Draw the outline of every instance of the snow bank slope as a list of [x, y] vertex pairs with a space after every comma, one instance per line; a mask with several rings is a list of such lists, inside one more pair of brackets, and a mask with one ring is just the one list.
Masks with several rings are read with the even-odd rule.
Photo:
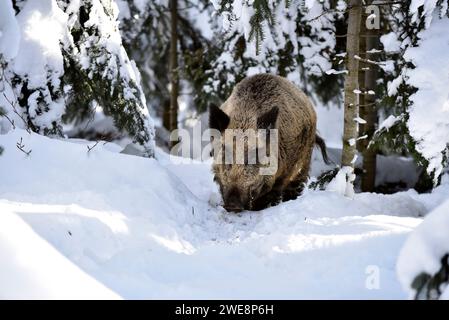
[[[16, 130], [6, 135], [0, 135], [0, 144], [6, 148], [0, 159], [0, 225], [9, 219], [24, 231], [24, 236], [17, 236], [0, 227], [0, 246], [11, 248], [18, 246], [28, 252], [23, 259], [29, 263], [26, 270], [15, 272], [26, 278], [33, 271], [33, 282], [27, 282], [34, 290], [19, 290], [21, 297], [53, 297], [50, 285], [37, 269], [44, 264], [52, 271], [59, 252], [72, 267], [64, 267], [64, 275], [78, 279], [81, 288], [86, 282], [86, 297], [91, 297], [90, 287], [96, 286], [100, 296], [114, 297], [97, 282], [124, 298], [407, 298], [395, 276], [396, 258], [406, 235], [418, 225], [427, 210], [419, 196], [411, 192], [386, 196], [371, 194], [359, 194], [352, 200], [330, 192], [309, 191], [299, 199], [259, 212], [245, 212], [240, 216], [224, 212], [222, 208], [209, 205], [209, 200], [216, 191], [208, 165], [201, 163], [177, 165], [170, 163], [165, 155], [159, 154], [159, 161], [120, 154], [112, 144], [99, 144], [88, 153], [85, 143], [53, 140], [20, 130]], [[33, 264], [33, 244], [38, 236], [54, 247], [39, 251], [39, 264]], [[0, 287], [0, 296], [8, 298], [19, 294], [10, 285]], [[14, 251], [2, 250], [2, 260], [15, 262]], [[21, 137], [26, 150], [33, 149], [28, 157], [15, 147]], [[11, 269], [0, 269], [0, 279], [8, 278], [12, 273]], [[61, 298], [70, 292], [57, 291]], [[80, 269], [90, 277], [81, 276]], [[23, 224], [24, 220], [33, 231]]]
[[[409, 291], [411, 297], [416, 297], [416, 290], [412, 288], [412, 284], [416, 277], [424, 273], [433, 277], [439, 272], [442, 267], [442, 260], [444, 256], [449, 254], [449, 219], [449, 200], [446, 200], [444, 203], [430, 213], [423, 222], [410, 236], [407, 240], [400, 254], [397, 267], [401, 282], [406, 290]], [[447, 281], [444, 283], [443, 279], [440, 279], [441, 285], [440, 290], [441, 298], [449, 299], [449, 287]], [[433, 298], [438, 298], [439, 296], [435, 291], [427, 293]], [[428, 292], [420, 293], [423, 295]]]
[[0, 261], [3, 261], [0, 265], [0, 299], [20, 299], [24, 298], [41, 299], [117, 299], [117, 295], [87, 275], [39, 236], [16, 214], [8, 212], [3, 205], [0, 217]]

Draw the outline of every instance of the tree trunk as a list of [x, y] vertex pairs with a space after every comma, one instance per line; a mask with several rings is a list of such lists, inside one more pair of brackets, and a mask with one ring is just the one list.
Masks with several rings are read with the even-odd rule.
[[[359, 34], [359, 51], [361, 57], [365, 58], [366, 46], [366, 37], [365, 35], [367, 30], [365, 23], [367, 16], [364, 9], [361, 13], [361, 22]], [[358, 75], [359, 89], [362, 91], [366, 91], [365, 78], [366, 68], [369, 68], [371, 66], [365, 66], [359, 62], [359, 70]], [[358, 109], [359, 117], [365, 119], [366, 108], [365, 101], [365, 95], [361, 94], [363, 95], [359, 95]], [[357, 150], [359, 154], [363, 154], [363, 153], [366, 148], [366, 139], [361, 139], [357, 141]], [[363, 136], [363, 129], [365, 124], [359, 122], [355, 125], [358, 125], [359, 138]]]
[[344, 93], [345, 97], [344, 108], [344, 121], [343, 144], [342, 158], [341, 161], [342, 167], [349, 167], [353, 169], [355, 161], [356, 151], [357, 123], [354, 119], [358, 116], [358, 95], [353, 91], [358, 89], [358, 79], [359, 61], [354, 57], [359, 54], [359, 38], [362, 8], [361, 7], [361, 0], [349, 0], [349, 11], [347, 37], [347, 67], [348, 73], [345, 78]]
[[[368, 95], [364, 97], [366, 106], [362, 109], [364, 110], [362, 117], [367, 122], [361, 128], [360, 135], [367, 135], [366, 139], [362, 140], [363, 144], [363, 171], [361, 187], [363, 192], [373, 192], [375, 187], [376, 165], [376, 157], [377, 153], [374, 148], [367, 148], [369, 142], [372, 138], [376, 128], [377, 118], [376, 98], [375, 95]], [[377, 71], [377, 66], [366, 66], [370, 68], [365, 73], [365, 84], [366, 90], [371, 90], [375, 91], [376, 87]], [[374, 49], [378, 49], [378, 39], [376, 30], [367, 30], [366, 45], [366, 51]], [[367, 59], [376, 60], [371, 56], [374, 54], [367, 54]]]
[[[177, 50], [178, 40], [178, 15], [177, 0], [170, 0], [171, 26], [170, 53], [169, 65], [170, 77], [170, 97], [169, 120], [169, 132], [177, 129], [178, 104], [179, 86], [178, 61], [178, 54]], [[172, 142], [172, 145], [176, 143], [177, 142]]]
[[170, 99], [165, 99], [163, 100], [165, 101], [161, 102], [163, 106], [162, 119], [162, 124], [165, 129], [170, 130], [170, 108], [171, 102], [170, 104]]

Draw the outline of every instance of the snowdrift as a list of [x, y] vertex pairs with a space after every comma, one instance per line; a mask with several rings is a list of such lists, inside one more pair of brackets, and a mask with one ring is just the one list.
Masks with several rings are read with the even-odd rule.
[[[309, 190], [300, 198], [260, 212], [244, 212], [240, 215], [229, 214], [216, 204], [217, 194], [208, 163], [175, 164], [162, 152], [157, 152], [157, 160], [122, 154], [118, 145], [100, 142], [88, 152], [95, 143], [77, 140], [55, 140], [17, 129], [5, 135], [0, 135], [0, 144], [6, 148], [0, 159], [0, 283], [0, 298], [188, 298], [192, 299], [225, 298], [309, 298], [338, 299], [407, 298], [395, 274], [396, 258], [405, 238], [421, 221], [423, 216], [448, 194], [449, 184], [445, 184], [429, 195], [419, 195], [412, 191], [392, 195], [358, 194], [352, 200], [335, 193]], [[32, 150], [29, 156], [17, 149], [16, 143], [22, 139], [25, 151]]]
[[[448, 261], [446, 256], [449, 255], [449, 200], [446, 200], [443, 204], [431, 212], [409, 237], [400, 253], [397, 269], [401, 282], [410, 295], [410, 297], [414, 297], [430, 299], [449, 299], [449, 283], [448, 278], [444, 279], [444, 270], [442, 273], [443, 277], [435, 280], [432, 285], [430, 278], [438, 278], [438, 274], [441, 269], [447, 268]], [[413, 284], [419, 276], [423, 277], [421, 283], [417, 283], [414, 289]], [[446, 266], [443, 266], [442, 260], [445, 260]]]

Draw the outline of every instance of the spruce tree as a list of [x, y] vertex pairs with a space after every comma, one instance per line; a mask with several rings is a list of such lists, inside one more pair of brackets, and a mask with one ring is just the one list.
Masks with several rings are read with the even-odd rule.
[[149, 117], [144, 94], [140, 84], [140, 75], [134, 62], [130, 60], [122, 44], [121, 36], [119, 31], [118, 12], [115, 2], [108, 0], [83, 0], [76, 6], [65, 0], [58, 3], [69, 16], [69, 28], [73, 41], [64, 49], [65, 67], [64, 81], [72, 87], [68, 91], [66, 121], [72, 121], [95, 112], [94, 108], [99, 105], [105, 114], [113, 119], [116, 127], [120, 130], [128, 133], [135, 142], [145, 146], [147, 154], [152, 154], [153, 150], [152, 142], [154, 137], [153, 127]]
[[329, 75], [325, 72], [332, 68], [332, 61], [337, 60], [335, 54], [340, 51], [343, 43], [334, 35], [344, 33], [342, 26], [342, 14], [335, 10], [333, 1], [309, 2], [297, 1], [273, 1], [261, 0], [252, 2], [223, 0], [215, 2], [217, 12], [220, 13], [222, 25], [217, 27], [224, 32], [224, 40], [222, 46], [221, 53], [213, 64], [213, 73], [205, 89], [210, 92], [215, 92], [220, 100], [224, 100], [230, 93], [235, 84], [247, 75], [259, 72], [273, 73], [289, 78], [314, 99], [318, 99], [325, 104], [331, 101], [339, 105], [342, 97], [340, 89], [343, 82], [343, 78], [333, 74]]
[[[171, 87], [170, 53], [172, 34], [171, 35], [173, 16], [177, 21], [177, 65], [176, 71], [179, 82], [179, 96], [187, 94], [193, 98], [191, 104], [195, 109], [201, 112], [207, 108], [211, 95], [203, 89], [211, 73], [211, 63], [219, 50], [206, 30], [213, 20], [212, 15], [213, 9], [209, 0], [190, 1], [186, 0], [177, 0], [177, 15], [171, 13], [169, 2], [141, 1], [128, 0], [123, 2], [124, 8], [120, 17], [121, 21], [120, 28], [127, 51], [135, 61], [142, 75], [143, 80], [143, 87], [148, 103], [162, 119], [164, 128], [170, 129], [170, 107]], [[198, 22], [199, 16], [205, 21]], [[205, 25], [204, 30], [199, 27]]]
[[[434, 167], [429, 168], [429, 158], [423, 154], [421, 137], [413, 136], [410, 131], [410, 113], [414, 108], [412, 96], [420, 90], [409, 83], [407, 74], [416, 67], [412, 61], [406, 59], [406, 52], [421, 45], [420, 34], [427, 29], [432, 30], [432, 23], [439, 19], [447, 19], [449, 15], [447, 7], [447, 1], [437, 1], [436, 6], [432, 6], [425, 3], [416, 8], [412, 7], [412, 3], [406, 2], [386, 8], [384, 14], [388, 14], [387, 26], [388, 40], [385, 38], [386, 43], [398, 42], [394, 49], [387, 47], [383, 57], [387, 62], [381, 73], [380, 89], [383, 93], [383, 98], [380, 104], [385, 119], [389, 116], [395, 117], [393, 123], [387, 126], [381, 125], [374, 135], [371, 145], [386, 154], [395, 153], [404, 156], [411, 156], [423, 170], [415, 188], [420, 192], [430, 190], [439, 182], [441, 171], [437, 173]], [[447, 149], [441, 151], [442, 155], [441, 166], [447, 166], [448, 159], [444, 154]]]
[[[138, 70], [126, 53], [119, 30], [118, 9], [115, 0], [83, 0], [79, 1], [59, 0], [43, 0], [39, 2], [27, 0], [13, 1], [21, 34], [19, 54], [7, 64], [4, 81], [12, 91], [10, 103], [14, 108], [14, 112], [7, 109], [8, 114], [16, 114], [24, 121], [19, 125], [41, 134], [63, 136], [63, 123], [79, 121], [93, 116], [94, 112], [102, 112], [113, 119], [115, 127], [137, 143], [143, 146], [147, 155], [152, 155], [154, 150], [154, 131], [152, 122], [149, 116]], [[32, 31], [46, 26], [47, 35], [44, 41]], [[28, 55], [32, 55], [34, 60], [30, 59]], [[31, 19], [32, 16], [40, 19]]]

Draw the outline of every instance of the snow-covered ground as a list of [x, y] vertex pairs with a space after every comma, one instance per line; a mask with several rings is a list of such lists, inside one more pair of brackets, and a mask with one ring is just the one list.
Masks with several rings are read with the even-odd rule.
[[[449, 255], [449, 233], [447, 232], [449, 225], [449, 200], [446, 200], [428, 215], [424, 221], [412, 234], [407, 240], [399, 255], [397, 268], [400, 280], [404, 287], [408, 289], [411, 297], [415, 297], [417, 293], [416, 287], [412, 289], [412, 284], [416, 278], [424, 273], [435, 278], [441, 268], [444, 270], [442, 264], [443, 257]], [[449, 300], [449, 287], [446, 279], [441, 276], [439, 284], [427, 291], [418, 293], [421, 299], [428, 298], [436, 299], [440, 296], [435, 292], [440, 291], [441, 299]]]
[[[100, 143], [88, 153], [85, 140], [66, 141], [54, 140], [17, 129], [5, 135], [0, 135], [0, 143], [5, 149], [0, 161], [0, 298], [300, 298], [357, 298], [366, 299], [389, 298], [407, 298], [407, 292], [400, 287], [395, 271], [398, 254], [408, 234], [422, 221], [421, 217], [444, 201], [449, 193], [449, 183], [445, 182], [431, 194], [419, 195], [412, 191], [391, 195], [357, 194], [353, 200], [332, 192], [309, 190], [300, 198], [260, 212], [244, 212], [239, 215], [227, 213], [217, 203], [217, 192], [208, 163], [174, 164], [165, 153], [158, 152], [157, 160], [122, 154], [118, 145]], [[27, 156], [15, 147], [20, 138], [31, 154]]]

